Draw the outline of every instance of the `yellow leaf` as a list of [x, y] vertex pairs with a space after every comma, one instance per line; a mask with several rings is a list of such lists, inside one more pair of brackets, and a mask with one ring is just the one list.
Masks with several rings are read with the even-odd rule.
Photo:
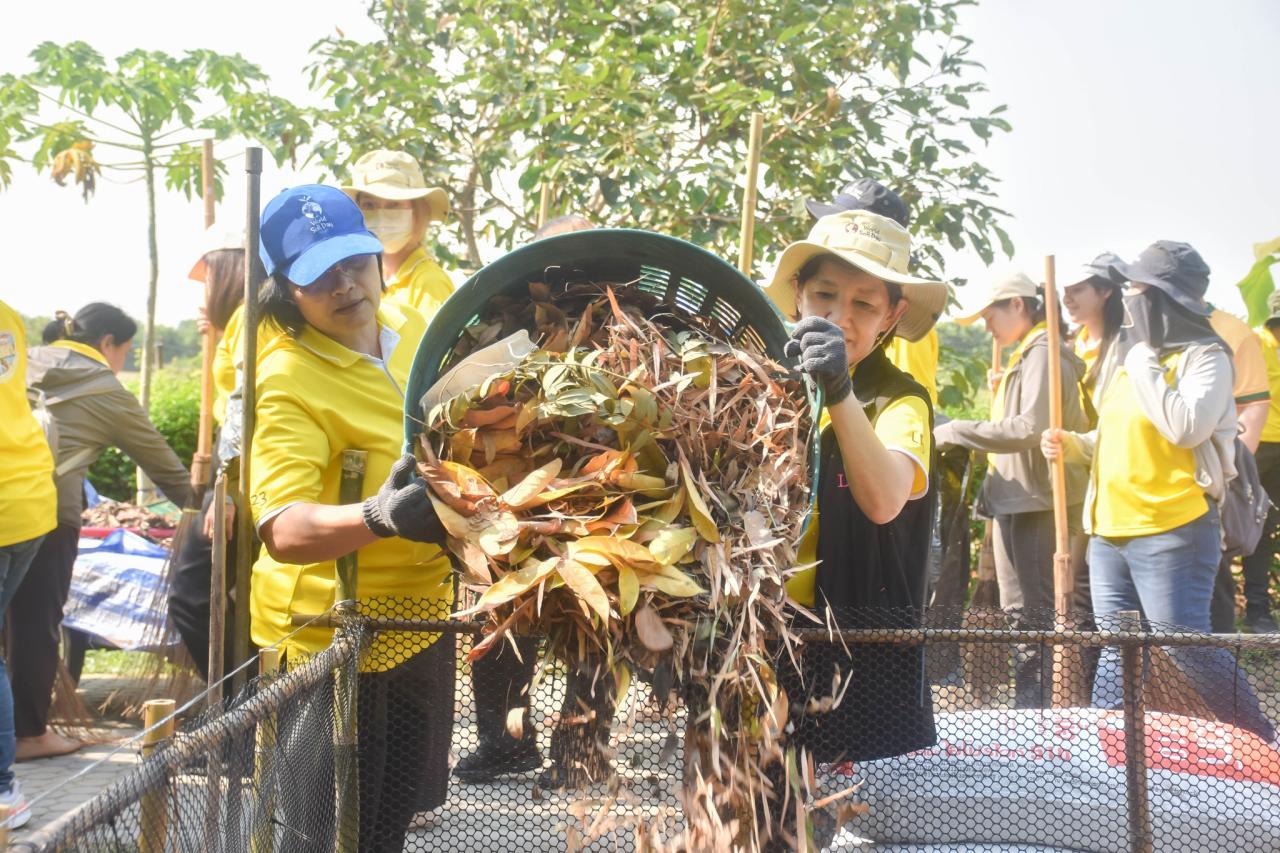
[[653, 513], [654, 518], [669, 523], [674, 522], [683, 508], [685, 502], [686, 490], [682, 484], [672, 498], [660, 505], [658, 509]]
[[660, 568], [649, 549], [639, 544], [626, 539], [606, 536], [587, 536], [570, 543], [570, 553], [576, 555], [581, 552], [591, 552], [604, 555], [616, 566], [626, 565], [642, 571], [656, 571]]
[[562, 459], [556, 458], [529, 473], [524, 479], [501, 495], [501, 500], [513, 510], [520, 510], [531, 504], [534, 500], [559, 473], [562, 466]]
[[623, 472], [614, 474], [611, 479], [621, 488], [635, 490], [647, 496], [659, 496], [671, 488], [662, 477], [629, 472]]
[[646, 576], [641, 583], [642, 588], [651, 588], [676, 597], [692, 597], [706, 592], [691, 578], [681, 572], [678, 578], [663, 574], [654, 574]]
[[471, 520], [472, 527], [478, 529], [474, 537], [484, 552], [490, 556], [498, 556], [509, 553], [516, 545], [519, 534], [519, 523], [514, 514], [506, 510], [497, 510], [480, 513]]
[[573, 590], [605, 623], [609, 620], [609, 605], [608, 598], [602, 586], [590, 569], [573, 559], [567, 558], [558, 563], [556, 570], [567, 586]]
[[529, 591], [546, 578], [554, 571], [559, 561], [556, 557], [538, 561], [531, 565], [509, 573], [497, 581], [484, 592], [477, 604], [478, 610], [490, 610], [508, 602]]
[[669, 566], [675, 564], [687, 554], [693, 547], [697, 540], [698, 533], [694, 528], [684, 527], [665, 527], [648, 544], [648, 549], [659, 563]]
[[476, 434], [476, 429], [463, 429], [454, 434], [449, 440], [449, 454], [452, 459], [465, 463], [470, 461], [475, 446]]
[[428, 495], [440, 521], [450, 535], [465, 541], [472, 532], [467, 518], [458, 513], [448, 505], [431, 494]]
[[689, 468], [687, 460], [682, 455], [679, 462], [688, 498], [690, 517], [699, 533], [707, 542], [718, 543], [720, 538], [718, 530], [706, 505], [703, 501], [698, 491], [696, 483]]
[[635, 571], [628, 566], [619, 566], [618, 570], [619, 612], [621, 616], [625, 617], [634, 609], [639, 593], [639, 582]]
[[629, 667], [624, 663], [619, 663], [613, 670], [614, 681], [616, 686], [614, 708], [619, 708], [627, 694], [631, 683], [631, 673]]
[[522, 434], [526, 428], [536, 420], [537, 416], [537, 406], [525, 405], [521, 407], [517, 416], [515, 424], [515, 430], [517, 434]]

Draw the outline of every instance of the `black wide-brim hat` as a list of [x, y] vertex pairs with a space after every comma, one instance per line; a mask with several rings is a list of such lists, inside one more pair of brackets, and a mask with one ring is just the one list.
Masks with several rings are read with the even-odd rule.
[[1143, 251], [1134, 263], [1120, 261], [1112, 265], [1127, 281], [1149, 285], [1162, 291], [1182, 307], [1195, 315], [1208, 317], [1213, 309], [1204, 299], [1208, 286], [1210, 269], [1196, 250], [1188, 244], [1174, 241], [1157, 241]]

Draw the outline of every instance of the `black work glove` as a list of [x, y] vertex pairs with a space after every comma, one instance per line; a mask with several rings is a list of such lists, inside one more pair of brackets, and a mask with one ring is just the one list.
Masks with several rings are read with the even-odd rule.
[[412, 454], [405, 454], [391, 469], [390, 475], [377, 494], [363, 502], [363, 519], [366, 526], [376, 535], [383, 538], [395, 536], [415, 542], [438, 543], [445, 541], [446, 534], [429, 497], [429, 487], [424, 479], [416, 475], [416, 460]]
[[829, 406], [837, 404], [847, 397], [852, 389], [844, 335], [838, 326], [826, 319], [818, 317], [809, 317], [800, 321], [794, 328], [790, 339], [785, 346], [784, 353], [789, 357], [798, 359], [798, 366], [800, 370], [811, 375], [820, 385], [824, 393], [824, 403]]

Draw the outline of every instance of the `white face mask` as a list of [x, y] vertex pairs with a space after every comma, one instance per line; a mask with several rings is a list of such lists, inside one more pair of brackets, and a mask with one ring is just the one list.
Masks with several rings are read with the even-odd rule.
[[413, 230], [413, 209], [380, 209], [366, 211], [364, 215], [366, 225], [378, 238], [387, 252], [395, 253], [400, 251], [410, 244], [416, 237]]

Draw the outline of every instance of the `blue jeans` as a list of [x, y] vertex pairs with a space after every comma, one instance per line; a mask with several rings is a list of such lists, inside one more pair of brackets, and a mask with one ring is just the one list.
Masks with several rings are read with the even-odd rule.
[[[0, 629], [3, 629], [3, 620], [8, 607], [24, 577], [44, 538], [43, 535], [34, 539], [0, 547]], [[11, 788], [14, 778], [12, 767], [15, 758], [16, 748], [12, 694], [4, 658], [0, 655], [0, 793], [7, 793]]]
[[[1128, 610], [1139, 610], [1145, 620], [1205, 633], [1210, 632], [1210, 607], [1220, 556], [1220, 523], [1216, 504], [1202, 517], [1165, 533], [1116, 539], [1093, 535], [1088, 554], [1093, 605], [1099, 629], [1106, 630], [1123, 627], [1113, 614]], [[1269, 743], [1276, 737], [1273, 725], [1262, 713], [1255, 693], [1227, 648], [1181, 647], [1166, 650], [1218, 718], [1253, 732]], [[1093, 706], [1112, 709], [1123, 707], [1123, 687], [1119, 648], [1109, 647], [1103, 650], [1093, 688]]]

